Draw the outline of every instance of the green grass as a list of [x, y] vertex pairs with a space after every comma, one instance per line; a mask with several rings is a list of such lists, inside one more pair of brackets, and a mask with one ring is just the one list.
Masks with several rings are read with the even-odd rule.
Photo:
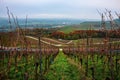
[[77, 29], [73, 26], [71, 25], [67, 26], [65, 26], [59, 29], [59, 31], [63, 31], [64, 33], [68, 33], [73, 31]]
[[[71, 55], [66, 55], [61, 51], [59, 51], [59, 53], [55, 59], [52, 63], [49, 68], [45, 74], [43, 74], [43, 79], [48, 80], [82, 80], [91, 80], [92, 78], [92, 74], [91, 67], [94, 67], [95, 71], [95, 79], [100, 80], [105, 80], [106, 76], [107, 77], [111, 78], [109, 69], [108, 67], [110, 63], [109, 64], [108, 59], [106, 55], [103, 55], [102, 59], [100, 54], [94, 54], [93, 57], [94, 60], [92, 60], [92, 53], [90, 53], [86, 55], [81, 54], [73, 52], [75, 53]], [[26, 65], [26, 60], [24, 56], [22, 56], [22, 58], [18, 63], [17, 69], [15, 68], [14, 57], [12, 59], [11, 67], [9, 72], [5, 72], [7, 71], [7, 66], [8, 58], [6, 57], [4, 61], [4, 65], [5, 66], [1, 66], [0, 64], [0, 75], [2, 72], [2, 74], [4, 73], [5, 80], [7, 79], [16, 80], [23, 80], [24, 78], [24, 74], [27, 70], [29, 76], [29, 80], [35, 80], [35, 61], [39, 61], [34, 54], [29, 54], [28, 57], [28, 61]], [[117, 75], [116, 72], [115, 64], [116, 56], [114, 55], [112, 58], [112, 59], [114, 63], [113, 69], [115, 77]], [[85, 76], [86, 64], [86, 60], [87, 62], [86, 56], [88, 56], [88, 76]], [[42, 69], [44, 73], [45, 65], [45, 56], [43, 56], [42, 59]], [[119, 59], [118, 66], [118, 72], [120, 73], [120, 61]], [[83, 60], [83, 65], [81, 66], [80, 61], [80, 58], [84, 59]], [[120, 79], [120, 75], [119, 73], [117, 77], [117, 78], [114, 79]], [[117, 58], [120, 59], [120, 55], [118, 52]], [[38, 70], [38, 76], [39, 74], [39, 68]], [[105, 71], [103, 76], [103, 70]], [[80, 65], [81, 67], [80, 69], [79, 67]], [[98, 62], [97, 60], [98, 57]], [[1, 63], [3, 63], [3, 62], [0, 62]], [[115, 54], [117, 53], [113, 53]], [[104, 63], [105, 61], [105, 65]], [[104, 67], [105, 66], [107, 67]]]
[[[76, 30], [88, 30], [90, 27], [90, 25], [100, 25], [100, 23], [98, 22], [85, 22], [81, 23], [77, 25], [70, 25], [62, 27], [59, 31], [62, 31], [66, 33], [72, 32]], [[92, 27], [92, 29], [99, 29], [101, 27]]]
[[54, 62], [51, 66], [49, 71], [48, 72], [45, 76], [47, 80], [80, 80], [80, 76], [79, 78], [80, 74], [76, 66], [72, 65], [68, 62], [67, 58], [61, 51], [56, 58]]

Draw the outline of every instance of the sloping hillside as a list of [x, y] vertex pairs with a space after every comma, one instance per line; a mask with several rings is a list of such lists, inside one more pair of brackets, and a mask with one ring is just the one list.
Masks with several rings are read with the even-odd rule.
[[[90, 28], [91, 27], [89, 26], [93, 26], [91, 28], [94, 29], [100, 29], [101, 27], [101, 21], [86, 21], [88, 22], [84, 22], [77, 25], [73, 25], [65, 26], [59, 29], [59, 30], [64, 32], [67, 33], [71, 32], [75, 30], [86, 30]], [[111, 28], [110, 22], [108, 21], [106, 21], [106, 28], [109, 29]], [[116, 19], [114, 20], [116, 24], [120, 25], [120, 20], [118, 19]], [[117, 26], [114, 27], [117, 28]]]

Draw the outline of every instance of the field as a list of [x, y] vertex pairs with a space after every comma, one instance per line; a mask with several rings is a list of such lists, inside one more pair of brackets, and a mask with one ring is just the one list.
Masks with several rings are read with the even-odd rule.
[[[49, 38], [43, 37], [39, 38], [31, 36], [21, 36], [21, 39], [25, 40], [25, 41], [30, 44], [25, 44], [25, 42], [19, 41], [18, 45], [16, 45], [16, 47], [6, 47], [0, 46], [0, 80], [119, 80], [120, 78], [120, 44], [119, 38], [111, 38], [105, 41], [105, 39], [103, 38], [86, 38], [75, 40], [60, 40]], [[0, 38], [3, 39], [3, 37]]]
[[[93, 30], [97, 30], [101, 28], [101, 22], [99, 21], [86, 21], [79, 24], [73, 25], [71, 25], [65, 26], [59, 29], [59, 31], [62, 31], [66, 33], [73, 32], [75, 30], [89, 30], [90, 26], [91, 26]], [[111, 23], [110, 25], [109, 21], [104, 22], [106, 23], [106, 28], [108, 29], [112, 28], [110, 27]], [[118, 19], [113, 20], [117, 23], [116, 24], [120, 25], [118, 24], [120, 24], [120, 20]], [[114, 27], [117, 28], [117, 26]]]
[[[47, 29], [41, 29], [37, 28], [33, 29], [23, 29], [19, 27], [15, 30], [13, 30], [6, 32], [1, 32], [0, 35], [0, 80], [119, 80], [120, 78], [120, 29], [112, 30], [92, 30], [91, 26], [90, 29], [84, 30], [77, 30], [75, 29], [79, 28], [77, 24], [76, 26], [72, 25], [75, 27], [71, 27], [67, 26], [62, 29], [66, 31], [58, 31], [63, 28]], [[85, 26], [88, 27], [88, 26], [91, 22], [89, 23], [82, 23], [81, 26]], [[95, 23], [91, 23], [95, 25], [99, 24], [95, 22]]]
[[[0, 29], [0, 80], [120, 80], [120, 14], [118, 11], [118, 0], [111, 1], [105, 0], [98, 1], [92, 0], [94, 1], [86, 0], [88, 1], [82, 0], [70, 0], [72, 1], [64, 0], [25, 0], [10, 0], [1, 0], [0, 3], [1, 3]], [[99, 17], [95, 13], [98, 12]], [[117, 3], [114, 6], [113, 3]]]

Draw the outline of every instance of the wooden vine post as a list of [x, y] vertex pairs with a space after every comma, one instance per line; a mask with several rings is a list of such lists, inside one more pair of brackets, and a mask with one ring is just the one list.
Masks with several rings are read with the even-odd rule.
[[38, 36], [39, 44], [38, 42], [39, 52], [39, 70], [40, 76], [40, 80], [42, 79], [42, 51], [41, 40], [42, 28], [39, 33], [38, 31]]
[[89, 37], [87, 33], [86, 34], [87, 39], [86, 42], [86, 53], [87, 61], [85, 62], [86, 66], [86, 69], [85, 76], [88, 76], [88, 60], [89, 50], [88, 52], [89, 44]]
[[40, 76], [42, 73], [42, 57], [41, 44], [41, 37], [40, 36], [38, 37], [39, 41], [39, 54], [40, 66]]

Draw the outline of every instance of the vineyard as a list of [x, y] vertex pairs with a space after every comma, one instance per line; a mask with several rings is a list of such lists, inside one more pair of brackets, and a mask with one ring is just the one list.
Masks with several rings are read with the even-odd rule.
[[[67, 36], [72, 36], [72, 39], [62, 39], [59, 37], [65, 38], [66, 34], [65, 36], [63, 32], [53, 32], [50, 36], [49, 34], [49, 38], [44, 36], [43, 34], [44, 32], [45, 34], [44, 29], [36, 29], [34, 32], [31, 30], [32, 35], [28, 35], [29, 31], [29, 29], [20, 28], [19, 24], [17, 19], [15, 19], [13, 13], [12, 16], [16, 29], [12, 31], [12, 26], [11, 22], [10, 17], [11, 16], [8, 8], [7, 9], [7, 13], [9, 18], [10, 30], [11, 31], [5, 32], [1, 32], [0, 35], [0, 80], [120, 80], [120, 30], [119, 25], [115, 24], [111, 16], [112, 16], [110, 11], [106, 12], [109, 14], [111, 26], [111, 29], [107, 30], [105, 27], [105, 23], [104, 14], [100, 13], [102, 19], [101, 24], [101, 29], [99, 30], [92, 30], [91, 25], [88, 30], [83, 30], [72, 32], [74, 33], [67, 34]], [[76, 33], [81, 35], [79, 37], [78, 34], [76, 39]], [[27, 17], [26, 19], [26, 25], [27, 23]], [[117, 28], [113, 27], [115, 26], [119, 27]]]
[[[26, 80], [75, 80], [96, 80], [94, 79], [101, 80], [119, 80], [120, 78], [120, 43], [119, 38], [111, 38], [107, 39], [101, 38], [90, 38], [90, 37], [77, 40], [71, 40], [63, 41], [46, 38], [42, 37], [37, 39], [38, 38], [27, 36], [25, 38], [29, 44], [25, 45], [25, 43], [20, 43], [19, 47], [8, 47], [2, 46], [2, 42], [0, 48], [0, 79], [3, 80], [9, 79]], [[3, 37], [1, 35], [1, 43]]]

